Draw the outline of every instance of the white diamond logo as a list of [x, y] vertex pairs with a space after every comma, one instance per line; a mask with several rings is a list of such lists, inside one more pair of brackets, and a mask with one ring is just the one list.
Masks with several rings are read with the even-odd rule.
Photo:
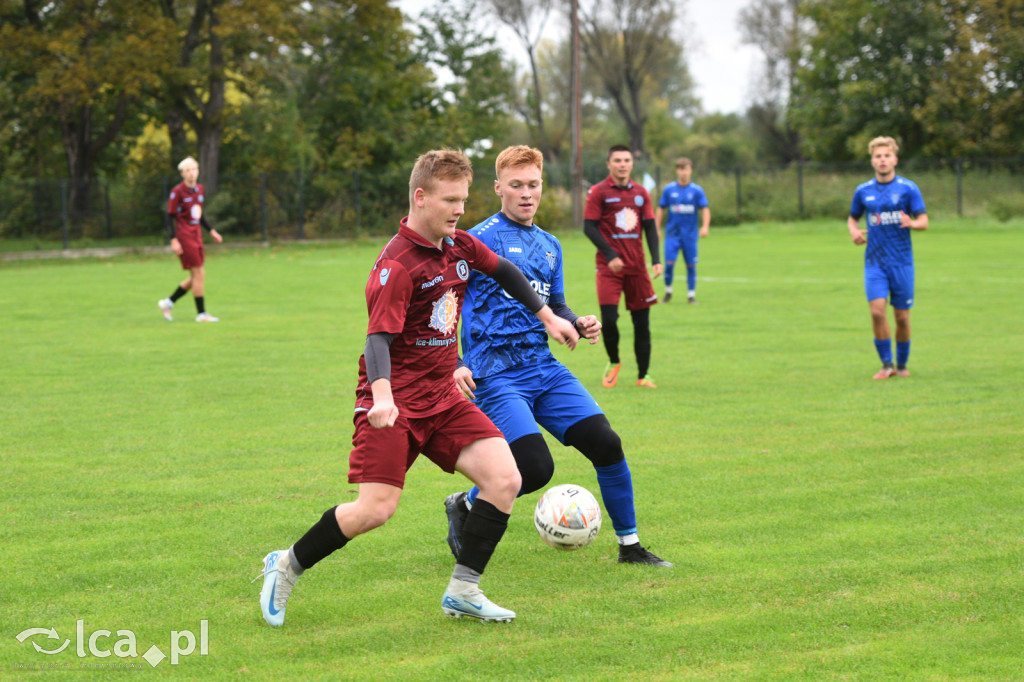
[[143, 656], [151, 666], [155, 668], [160, 662], [166, 658], [166, 655], [157, 647], [154, 644]]

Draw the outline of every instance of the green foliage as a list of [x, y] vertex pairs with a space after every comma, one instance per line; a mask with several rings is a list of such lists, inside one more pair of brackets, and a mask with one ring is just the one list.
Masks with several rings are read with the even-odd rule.
[[[482, 584], [490, 598], [519, 612], [515, 624], [492, 627], [444, 618], [438, 607], [452, 567], [441, 500], [467, 481], [443, 474], [423, 458], [413, 467], [398, 512], [384, 527], [354, 541], [301, 577], [282, 629], [267, 628], [257, 606], [261, 557], [296, 540], [327, 508], [355, 497], [346, 479], [356, 367], [365, 336], [364, 282], [383, 240], [265, 249], [209, 248], [207, 306], [224, 320], [217, 325], [195, 325], [191, 300], [179, 300], [172, 325], [164, 322], [155, 304], [182, 276], [170, 254], [60, 263], [1, 263], [0, 441], [6, 478], [2, 493], [8, 592], [0, 659], [13, 669], [15, 663], [97, 664], [121, 659], [77, 658], [74, 646], [48, 657], [13, 636], [28, 627], [52, 627], [71, 638], [80, 618], [87, 636], [102, 629], [134, 631], [142, 654], [153, 644], [166, 652], [170, 634], [209, 622], [209, 653], [163, 662], [153, 672], [184, 679], [423, 680], [478, 678], [519, 680], [926, 679], [1006, 680], [1020, 678], [1024, 601], [1019, 585], [1024, 469], [1020, 455], [1021, 316], [1006, 313], [1024, 308], [1022, 220], [1006, 225], [975, 221], [939, 222], [915, 238], [918, 285], [910, 379], [871, 381], [877, 363], [861, 286], [861, 253], [833, 221], [760, 224], [715, 233], [701, 243], [699, 306], [657, 305], [652, 312], [654, 392], [598, 385], [605, 358], [601, 345], [556, 353], [600, 401], [630, 458], [642, 542], [677, 565], [666, 571], [617, 565], [610, 525], [582, 552], [556, 552], [540, 543], [528, 514], [537, 495], [521, 498]], [[595, 312], [592, 245], [578, 232], [563, 232], [568, 303], [578, 312]], [[550, 439], [557, 482], [598, 487], [589, 461]], [[111, 322], [110, 297], [68, 295], [84, 291], [117, 291], [117, 324]], [[624, 375], [632, 370], [629, 321], [624, 317]], [[97, 644], [112, 649], [115, 634]]]
[[1005, 223], [1012, 219], [1019, 218], [1024, 218], [1024, 193], [1017, 192], [1017, 193], [998, 195], [989, 201], [989, 213], [998, 220]]
[[1024, 102], [1019, 83], [1024, 72], [1024, 51], [1021, 46], [1024, 6], [992, 0], [944, 3], [896, 0], [816, 0], [801, 4], [801, 10], [815, 27], [804, 49], [790, 116], [802, 136], [805, 155], [820, 161], [859, 157], [868, 140], [878, 135], [890, 135], [902, 142], [901, 156], [1001, 156], [1018, 154], [1024, 141], [1024, 126], [1019, 115]]

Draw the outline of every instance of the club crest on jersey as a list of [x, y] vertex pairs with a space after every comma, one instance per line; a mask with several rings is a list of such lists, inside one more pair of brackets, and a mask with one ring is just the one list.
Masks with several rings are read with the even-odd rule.
[[639, 207], [643, 207], [645, 201], [643, 197], [639, 195], [635, 195], [634, 200], [635, 204]]
[[391, 272], [391, 268], [382, 268], [379, 274], [379, 278], [380, 284], [383, 287], [386, 283]]
[[433, 303], [432, 312], [428, 326], [444, 334], [448, 334], [454, 329], [458, 312], [457, 298], [453, 289], [449, 289], [443, 296]]
[[631, 209], [625, 208], [615, 214], [615, 227], [624, 232], [632, 232], [637, 228], [638, 222], [637, 213]]
[[465, 260], [459, 260], [456, 266], [456, 272], [460, 279], [464, 281], [468, 279], [470, 272], [470, 268]]
[[549, 251], [545, 251], [545, 257], [550, 269], [554, 270], [556, 266], [556, 254]]

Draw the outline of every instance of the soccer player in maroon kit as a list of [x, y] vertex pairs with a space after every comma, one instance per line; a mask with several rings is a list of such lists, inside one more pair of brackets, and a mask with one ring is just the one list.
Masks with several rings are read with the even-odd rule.
[[615, 145], [609, 149], [607, 164], [609, 175], [605, 180], [592, 186], [587, 195], [584, 216], [584, 232], [596, 246], [597, 288], [604, 343], [609, 359], [602, 381], [604, 387], [611, 388], [616, 385], [621, 365], [619, 353], [618, 308], [621, 295], [625, 292], [626, 306], [631, 313], [634, 329], [634, 348], [638, 369], [638, 387], [657, 388], [648, 373], [651, 349], [649, 309], [658, 301], [647, 269], [642, 240], [645, 235], [651, 257], [653, 278], [660, 276], [662, 269], [659, 258], [659, 241], [652, 202], [646, 188], [630, 180], [633, 163], [632, 153], [626, 145]]
[[503, 435], [473, 403], [465, 399], [452, 377], [457, 363], [457, 326], [471, 269], [492, 276], [507, 292], [536, 314], [551, 337], [574, 348], [579, 336], [570, 324], [545, 305], [514, 265], [456, 226], [463, 213], [472, 177], [471, 163], [461, 151], [429, 151], [418, 159], [410, 177], [410, 211], [396, 235], [379, 254], [365, 289], [369, 318], [368, 331], [356, 394], [353, 445], [349, 460], [349, 483], [358, 484], [358, 499], [332, 508], [290, 549], [271, 552], [265, 558], [260, 604], [265, 620], [272, 626], [283, 625], [286, 603], [299, 575], [356, 537], [384, 524], [395, 513], [408, 470], [420, 452], [447, 473], [460, 472], [480, 487], [480, 494], [464, 525], [461, 548], [453, 574], [442, 599], [442, 610], [451, 617], [471, 616], [489, 621], [512, 621], [516, 614], [489, 601], [479, 589], [479, 579], [505, 530], [522, 479]]
[[204, 286], [205, 276], [203, 239], [200, 226], [208, 230], [212, 238], [219, 243], [223, 241], [222, 236], [208, 224], [204, 215], [205, 192], [203, 186], [198, 183], [199, 168], [196, 159], [188, 157], [178, 164], [183, 181], [171, 190], [166, 216], [166, 223], [172, 250], [179, 256], [183, 269], [189, 270], [189, 276], [183, 280], [169, 298], [158, 301], [158, 305], [167, 321], [172, 321], [172, 309], [175, 302], [191, 289], [197, 309], [196, 322], [218, 322], [219, 318], [214, 317], [205, 311]]

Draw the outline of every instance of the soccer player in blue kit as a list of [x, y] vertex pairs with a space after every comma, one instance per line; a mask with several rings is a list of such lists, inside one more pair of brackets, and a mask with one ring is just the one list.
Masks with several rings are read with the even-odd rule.
[[[909, 376], [908, 364], [911, 336], [910, 311], [914, 302], [915, 273], [910, 230], [927, 230], [929, 222], [922, 196], [916, 184], [896, 174], [898, 146], [892, 137], [875, 137], [868, 146], [875, 178], [858, 186], [854, 193], [847, 224], [854, 245], [866, 245], [864, 272], [865, 288], [871, 315], [875, 346], [883, 366], [873, 379], [886, 379], [895, 376]], [[896, 349], [895, 368], [893, 362], [891, 334], [886, 312], [887, 298], [893, 307], [896, 329]], [[859, 229], [859, 219], [866, 214], [867, 230]]]
[[[599, 406], [574, 375], [552, 355], [542, 328], [529, 319], [498, 285], [472, 273], [467, 287], [461, 330], [463, 361], [453, 374], [458, 387], [483, 410], [506, 437], [523, 480], [520, 496], [543, 488], [551, 479], [555, 467], [552, 456], [537, 423], [565, 445], [575, 447], [594, 465], [601, 494], [619, 542], [618, 562], [672, 567], [639, 544], [631, 476], [619, 438]], [[525, 146], [512, 146], [497, 156], [495, 190], [501, 200], [502, 210], [468, 231], [496, 253], [514, 263], [555, 313], [571, 322], [581, 335], [596, 344], [602, 326], [594, 315], [576, 316], [566, 304], [563, 283], [562, 250], [558, 239], [532, 223], [542, 194], [543, 157], [541, 151]], [[459, 555], [463, 526], [479, 490], [475, 487], [469, 491], [452, 494], [444, 501], [449, 522], [448, 542], [455, 556]]]
[[[675, 166], [677, 181], [670, 183], [664, 188], [655, 213], [655, 222], [659, 232], [667, 210], [668, 216], [665, 231], [664, 251], [665, 257], [664, 277], [665, 285], [664, 303], [670, 302], [673, 292], [674, 267], [677, 256], [682, 250], [687, 276], [688, 303], [696, 305], [696, 265], [698, 261], [698, 238], [708, 237], [711, 217], [708, 200], [702, 187], [691, 182], [692, 170], [692, 160], [682, 157], [677, 160]], [[698, 212], [700, 216], [700, 226], [698, 227]]]

